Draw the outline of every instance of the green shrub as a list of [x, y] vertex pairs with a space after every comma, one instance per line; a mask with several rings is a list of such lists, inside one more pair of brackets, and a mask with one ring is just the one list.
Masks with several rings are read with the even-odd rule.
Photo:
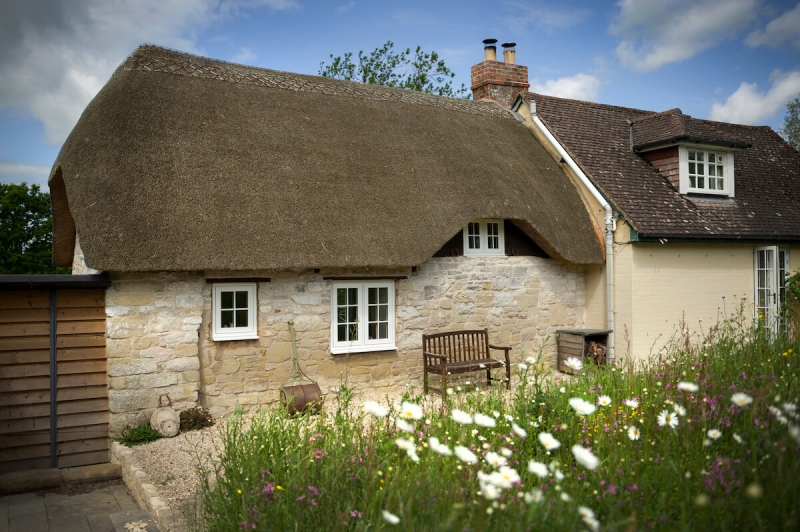
[[186, 432], [210, 427], [214, 425], [213, 419], [210, 413], [204, 408], [200, 406], [194, 408], [181, 411], [179, 415], [180, 419], [180, 428], [181, 432]]
[[130, 447], [154, 441], [160, 439], [162, 436], [147, 423], [134, 428], [129, 426], [124, 429], [123, 430], [120, 438], [112, 438], [116, 441], [126, 446]]

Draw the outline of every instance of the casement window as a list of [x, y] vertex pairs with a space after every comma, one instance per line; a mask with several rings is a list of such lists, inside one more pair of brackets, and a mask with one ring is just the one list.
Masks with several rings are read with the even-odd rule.
[[734, 153], [709, 147], [680, 146], [679, 156], [680, 190], [681, 194], [694, 193], [720, 195], [734, 197]]
[[213, 313], [212, 322], [212, 340], [217, 341], [252, 339], [258, 338], [256, 316], [256, 283], [215, 283], [213, 287], [212, 300]]
[[469, 223], [463, 232], [464, 236], [464, 256], [505, 256], [504, 229], [502, 220], [485, 220], [481, 219]]
[[756, 298], [755, 305], [755, 317], [764, 321], [765, 326], [776, 331], [780, 328], [780, 312], [786, 297], [786, 281], [789, 275], [789, 249], [775, 246], [756, 247], [754, 257], [755, 289]]
[[336, 354], [390, 350], [395, 350], [395, 290], [394, 281], [349, 281], [333, 283], [331, 299], [331, 353]]

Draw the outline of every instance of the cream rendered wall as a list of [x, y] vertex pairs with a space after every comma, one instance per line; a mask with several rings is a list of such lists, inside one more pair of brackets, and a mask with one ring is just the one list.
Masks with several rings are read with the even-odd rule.
[[[631, 298], [631, 328], [633, 332], [632, 353], [634, 358], [642, 360], [655, 353], [679, 332], [680, 323], [684, 323], [692, 337], [699, 340], [709, 329], [734, 311], [744, 297], [748, 316], [753, 316], [754, 278], [754, 252], [756, 244], [693, 243], [681, 244], [637, 243], [630, 246], [633, 253], [631, 280], [635, 289]], [[790, 269], [796, 269], [800, 263], [800, 249], [793, 245], [790, 249]]]

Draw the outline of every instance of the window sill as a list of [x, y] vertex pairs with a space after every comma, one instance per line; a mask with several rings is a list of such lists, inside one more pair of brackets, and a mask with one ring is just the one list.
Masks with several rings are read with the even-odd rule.
[[250, 340], [259, 339], [258, 333], [244, 333], [240, 334], [227, 336], [212, 335], [212, 341], [217, 342], [229, 341], [244, 340]]
[[396, 345], [392, 344], [393, 345], [376, 345], [362, 346], [340, 347], [331, 347], [331, 355], [339, 355], [357, 353], [379, 352], [388, 351], [396, 351], [397, 349]]

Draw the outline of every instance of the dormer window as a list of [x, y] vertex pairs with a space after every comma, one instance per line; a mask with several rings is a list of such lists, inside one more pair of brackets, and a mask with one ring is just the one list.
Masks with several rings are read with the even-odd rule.
[[504, 229], [503, 220], [480, 219], [469, 223], [463, 232], [464, 236], [464, 256], [505, 256]]
[[679, 158], [680, 174], [680, 190], [681, 194], [697, 193], [701, 194], [722, 195], [730, 197], [734, 197], [733, 153], [709, 147], [680, 146]]

